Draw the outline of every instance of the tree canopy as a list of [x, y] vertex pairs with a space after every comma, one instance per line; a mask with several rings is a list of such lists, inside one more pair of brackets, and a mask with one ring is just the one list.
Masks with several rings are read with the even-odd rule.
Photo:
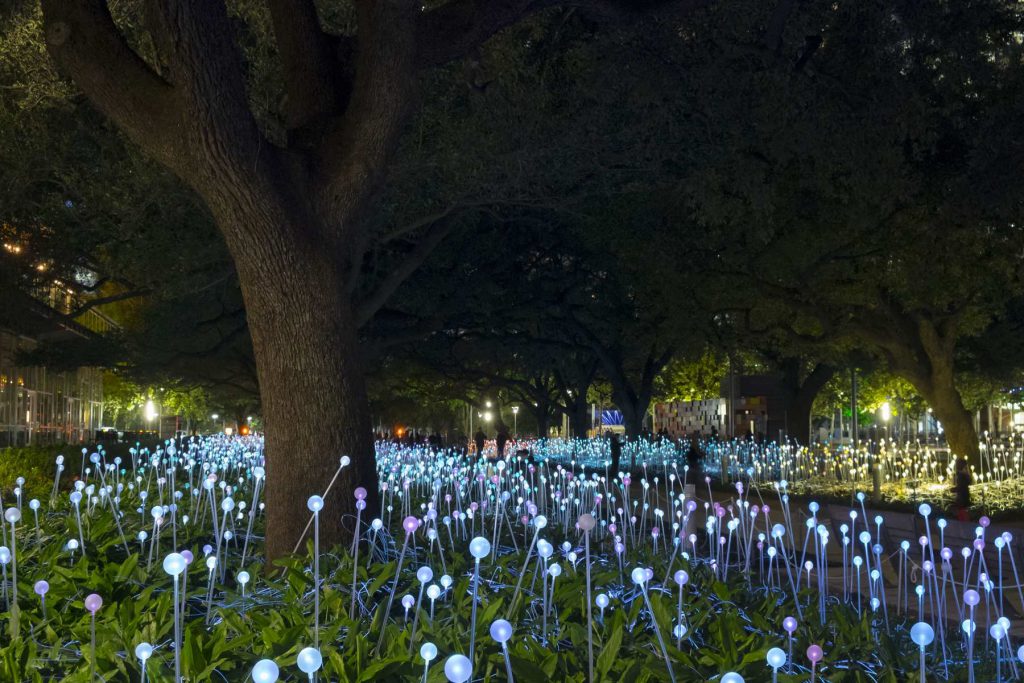
[[[953, 449], [971, 455], [978, 447], [963, 388], [980, 376], [991, 389], [1019, 377], [1021, 358], [1004, 350], [1021, 323], [1022, 280], [1021, 15], [1010, 0], [808, 4], [784, 0], [594, 2], [337, 0], [124, 3], [17, 0], [0, 11], [0, 198], [5, 242], [25, 251], [2, 253], [6, 288], [59, 280], [89, 290], [91, 306], [115, 313], [123, 329], [89, 359], [115, 367], [129, 381], [195, 384], [240, 400], [259, 393], [267, 429], [268, 475], [273, 481], [270, 554], [290, 549], [304, 521], [298, 494], [313, 484], [286, 480], [298, 462], [315, 482], [331, 480], [339, 453], [353, 455], [340, 487], [374, 490], [372, 420], [431, 403], [475, 399], [492, 390], [527, 405], [540, 432], [564, 414], [577, 434], [588, 425], [587, 398], [599, 388], [623, 411], [630, 434], [640, 433], [651, 400], [710, 395], [727, 365], [745, 357], [779, 377], [794, 417], [793, 435], [805, 434], [814, 396], [845, 367], [881, 368], [907, 382], [940, 416]], [[428, 419], [453, 423], [459, 411], [449, 404]], [[330, 502], [346, 511], [351, 495]]]

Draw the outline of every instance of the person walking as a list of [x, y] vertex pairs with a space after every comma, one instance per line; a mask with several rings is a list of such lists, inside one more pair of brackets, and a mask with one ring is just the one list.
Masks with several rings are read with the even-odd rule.
[[611, 433], [610, 438], [611, 472], [611, 477], [617, 477], [619, 472], [622, 452], [622, 444], [617, 433]]
[[506, 446], [510, 439], [508, 428], [503, 422], [499, 422], [497, 435], [496, 436], [496, 448], [495, 459], [502, 459], [504, 456]]
[[482, 429], [478, 429], [474, 436], [474, 440], [476, 448], [476, 453], [477, 457], [482, 457], [486, 440], [486, 436]]
[[695, 486], [699, 486], [703, 480], [701, 472], [701, 457], [702, 455], [699, 440], [699, 436], [696, 432], [691, 435], [686, 455], [686, 460], [688, 469], [685, 478], [685, 483], [693, 482]]

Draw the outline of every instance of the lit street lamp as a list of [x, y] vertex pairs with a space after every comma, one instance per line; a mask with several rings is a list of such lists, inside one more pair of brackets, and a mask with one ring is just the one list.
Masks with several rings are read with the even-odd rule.
[[[151, 423], [159, 418], [159, 413], [153, 399], [147, 399], [144, 410], [146, 422], [150, 424], [151, 429]], [[162, 438], [161, 427], [162, 429], [162, 425], [158, 420], [158, 438]]]
[[514, 437], [518, 440], [517, 419], [517, 415], [519, 410], [519, 406], [512, 406], [511, 410], [512, 410], [514, 421]]

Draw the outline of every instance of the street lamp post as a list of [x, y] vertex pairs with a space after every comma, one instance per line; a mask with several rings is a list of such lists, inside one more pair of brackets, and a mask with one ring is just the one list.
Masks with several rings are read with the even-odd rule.
[[519, 406], [513, 406], [511, 409], [513, 414], [514, 422], [514, 437], [518, 440], [517, 419], [517, 415], [519, 410]]

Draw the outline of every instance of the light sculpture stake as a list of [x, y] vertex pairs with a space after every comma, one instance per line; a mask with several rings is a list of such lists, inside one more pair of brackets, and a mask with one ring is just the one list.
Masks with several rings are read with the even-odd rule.
[[424, 668], [423, 683], [426, 683], [430, 663], [437, 655], [437, 648], [433, 643], [427, 642], [422, 645], [420, 649], [420, 655], [424, 660]]
[[1006, 633], [1004, 627], [999, 622], [991, 625], [990, 630], [990, 634], [996, 642], [996, 683], [1002, 683], [1001, 672], [1001, 642]]
[[471, 621], [469, 656], [470, 669], [474, 660], [475, 632], [477, 609], [477, 599], [480, 561], [490, 553], [491, 547], [490, 543], [486, 538], [477, 536], [472, 540], [469, 547], [471, 555], [474, 557], [474, 570], [472, 586], [472, 598]]
[[42, 617], [45, 622], [46, 619], [46, 607], [45, 596], [49, 589], [49, 584], [44, 580], [39, 580], [34, 585], [34, 592], [40, 597], [41, 603]]
[[322, 667], [322, 655], [317, 648], [307, 647], [299, 652], [297, 659], [297, 664], [300, 670], [307, 674], [310, 682], [314, 681], [316, 672]]
[[535, 546], [540, 530], [547, 526], [547, 518], [543, 515], [536, 515], [533, 520], [535, 531], [527, 551], [523, 566], [519, 574], [518, 580], [513, 592], [506, 618], [511, 617], [517, 601], [523, 578], [527, 569], [533, 549]]
[[812, 665], [811, 676], [811, 683], [814, 683], [816, 678], [816, 665], [823, 657], [823, 652], [820, 646], [813, 644], [808, 647], [806, 654]]
[[187, 564], [184, 556], [178, 553], [172, 553], [163, 558], [163, 568], [165, 572], [173, 577], [174, 593], [174, 635], [175, 645], [174, 649], [175, 663], [175, 683], [181, 683], [181, 670], [180, 657], [182, 628], [181, 627], [178, 577], [185, 571]]
[[208, 625], [211, 619], [212, 611], [212, 604], [214, 589], [214, 577], [218, 559], [216, 555], [208, 555], [205, 561], [208, 571], [207, 607], [205, 621]]
[[652, 621], [656, 635], [664, 657], [670, 680], [675, 683], [675, 677], [663, 638], [650, 602], [646, 588], [646, 584], [649, 579], [646, 568], [638, 567], [632, 571], [631, 576], [633, 582], [639, 586]]
[[21, 511], [15, 507], [11, 507], [6, 510], [4, 514], [5, 519], [11, 525], [11, 535], [10, 539], [11, 543], [12, 589], [12, 603], [17, 610], [17, 565], [16, 542], [16, 523], [21, 519]]
[[783, 621], [783, 629], [787, 632], [788, 638], [787, 672], [787, 674], [792, 673], [793, 655], [792, 657], [793, 635], [798, 625], [797, 620], [791, 616], [786, 616]]
[[243, 543], [243, 549], [239, 564], [240, 568], [244, 566], [245, 560], [247, 553], [247, 547], [251, 536], [254, 519], [258, 511], [257, 504], [258, 496], [260, 487], [265, 475], [265, 469], [259, 466], [255, 466], [252, 471], [254, 481], [253, 488], [252, 504], [248, 511], [248, 522], [245, 540]]
[[[38, 513], [40, 506], [40, 502], [36, 499], [29, 500], [29, 508], [33, 511], [37, 545], [41, 542], [41, 532], [39, 524]], [[127, 545], [126, 547], [126, 553], [127, 551]]]
[[353, 555], [353, 574], [351, 594], [350, 611], [349, 615], [350, 619], [355, 619], [355, 613], [356, 591], [359, 545], [359, 538], [360, 516], [362, 511], [366, 506], [365, 499], [367, 495], [366, 489], [362, 487], [357, 487], [354, 492], [356, 500], [357, 517], [352, 549]]
[[95, 623], [95, 614], [102, 606], [102, 598], [96, 593], [88, 595], [85, 599], [84, 604], [91, 616], [91, 634], [90, 681], [94, 680], [96, 676], [96, 667], [95, 652], [96, 646]]
[[912, 626], [910, 635], [912, 640], [919, 646], [919, 658], [920, 681], [925, 681], [926, 672], [925, 651], [927, 647], [934, 640], [934, 631], [928, 623], [924, 622], [918, 622]]
[[407, 548], [410, 536], [419, 527], [419, 521], [416, 517], [408, 516], [403, 521], [403, 528], [405, 531], [405, 535], [403, 543], [396, 566], [396, 570], [391, 589], [389, 592], [388, 601], [381, 622], [381, 630], [378, 648], [383, 641], [383, 636], [386, 629], [387, 622], [400, 574], [405, 552]]
[[426, 585], [433, 577], [433, 572], [428, 566], [423, 566], [416, 572], [417, 579], [420, 583], [420, 587], [417, 599], [415, 605], [414, 620], [410, 636], [409, 649], [409, 655], [411, 656], [417, 628], [418, 620], [418, 616], [423, 595]]
[[969, 683], [974, 683], [973, 638], [976, 627], [973, 616], [975, 606], [980, 602], [980, 596], [975, 590], [970, 589], [965, 592], [963, 600], [969, 608], [969, 614], [968, 619], [963, 622], [962, 627], [966, 634], [968, 639], [968, 679]]
[[251, 577], [247, 571], [242, 570], [237, 575], [237, 580], [241, 587], [241, 616], [245, 618], [245, 588]]
[[512, 627], [510, 623], [502, 618], [493, 622], [490, 627], [490, 634], [493, 640], [501, 645], [505, 663], [507, 676], [509, 683], [514, 683], [513, 675], [506, 643], [510, 638], [512, 634]]
[[141, 674], [141, 683], [145, 683], [146, 677], [146, 665], [147, 661], [152, 655], [153, 649], [152, 645], [147, 642], [143, 642], [136, 646], [134, 653], [140, 662]]
[[324, 505], [324, 499], [317, 495], [312, 495], [307, 502], [307, 507], [313, 514], [314, 538], [313, 561], [314, 583], [314, 647], [319, 649], [319, 615], [320, 611], [319, 590], [319, 513]]
[[773, 647], [767, 652], [766, 657], [768, 665], [772, 668], [772, 683], [776, 683], [778, 670], [787, 660], [787, 656], [784, 651], [777, 647]]
[[74, 509], [79, 536], [80, 546], [84, 557], [85, 554], [85, 549], [84, 536], [82, 530], [80, 507], [80, 503], [82, 499], [82, 493], [76, 490], [70, 494], [69, 498], [74, 507]]
[[587, 633], [588, 637], [588, 666], [589, 680], [594, 681], [594, 675], [593, 664], [594, 660], [593, 649], [593, 634], [591, 592], [590, 540], [590, 533], [596, 525], [596, 520], [593, 515], [586, 513], [579, 517], [578, 522], [580, 529], [584, 532], [585, 548], [586, 576]]
[[[339, 467], [336, 471], [324, 492], [321, 496], [326, 499], [333, 485], [343, 469], [350, 464], [350, 457], [346, 455], [340, 458]], [[311, 517], [299, 538], [293, 550], [293, 554], [298, 552], [300, 546], [314, 519]]]

